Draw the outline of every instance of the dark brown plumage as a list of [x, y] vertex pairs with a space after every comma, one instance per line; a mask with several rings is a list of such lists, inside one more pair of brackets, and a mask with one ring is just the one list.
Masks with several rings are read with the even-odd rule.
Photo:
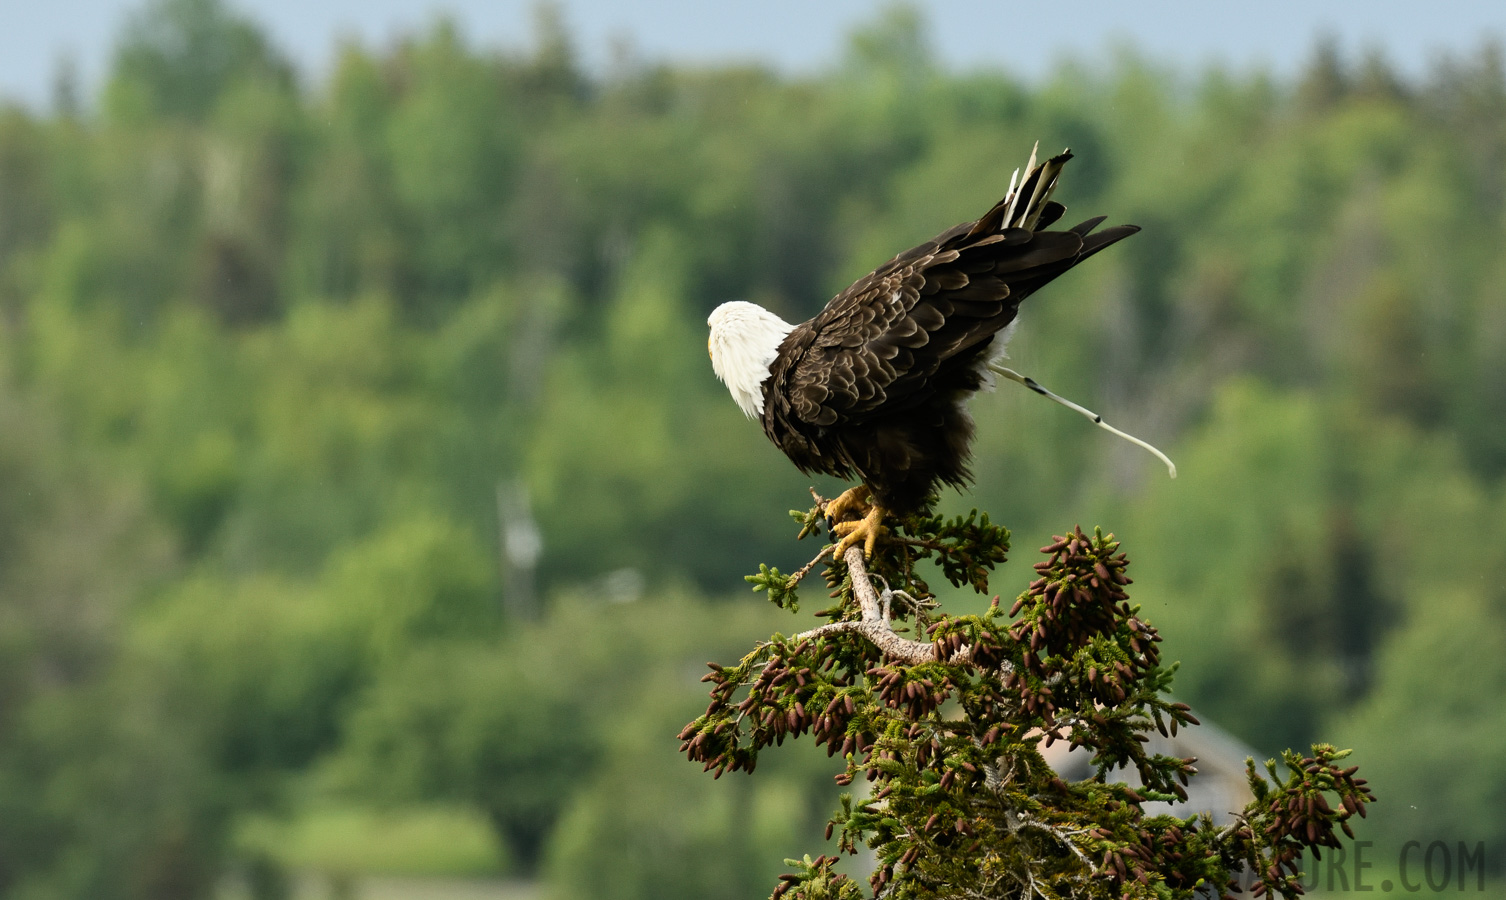
[[762, 425], [767, 436], [804, 472], [863, 479], [878, 505], [901, 515], [925, 507], [939, 483], [961, 488], [971, 479], [968, 464], [974, 427], [964, 402], [984, 384], [999, 332], [1014, 321], [1021, 302], [1048, 282], [1100, 250], [1140, 230], [1125, 224], [1095, 232], [1102, 216], [1063, 231], [1048, 231], [1066, 209], [1049, 197], [1063, 166], [1072, 157], [1069, 150], [1032, 168], [1019, 186], [978, 220], [959, 225], [887, 262], [833, 298], [819, 315], [791, 330], [779, 347], [763, 389]]

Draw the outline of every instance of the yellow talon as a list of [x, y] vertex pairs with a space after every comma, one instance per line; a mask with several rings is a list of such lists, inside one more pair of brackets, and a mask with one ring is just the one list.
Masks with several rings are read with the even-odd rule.
[[876, 505], [870, 505], [867, 515], [862, 520], [841, 522], [836, 524], [832, 529], [842, 537], [833, 552], [833, 558], [840, 559], [848, 548], [856, 545], [859, 541], [863, 541], [865, 558], [871, 558], [878, 538], [881, 534], [886, 534], [889, 530], [881, 524], [887, 511]]
[[827, 519], [833, 522], [841, 522], [850, 511], [860, 516], [866, 515], [869, 507], [870, 489], [865, 485], [859, 485], [849, 489], [839, 496], [826, 504], [824, 515]]

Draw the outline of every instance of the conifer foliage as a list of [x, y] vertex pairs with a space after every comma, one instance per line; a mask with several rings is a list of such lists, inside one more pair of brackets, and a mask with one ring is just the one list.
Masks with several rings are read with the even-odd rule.
[[[711, 702], [705, 713], [681, 731], [682, 751], [716, 774], [755, 770], [761, 751], [807, 734], [845, 764], [837, 783], [871, 782], [867, 796], [844, 795], [827, 829], [847, 855], [866, 845], [877, 857], [867, 890], [830, 855], [794, 861], [772, 892], [773, 900], [852, 900], [869, 895], [887, 898], [1168, 898], [1300, 895], [1299, 861], [1305, 851], [1340, 846], [1336, 828], [1353, 837], [1348, 818], [1364, 814], [1374, 797], [1354, 767], [1339, 768], [1347, 752], [1320, 743], [1306, 756], [1289, 751], [1262, 776], [1250, 760], [1248, 776], [1255, 800], [1230, 823], [1147, 812], [1146, 803], [1183, 801], [1196, 761], [1147, 752], [1149, 731], [1170, 735], [1199, 722], [1168, 694], [1176, 664], [1162, 663], [1159, 635], [1128, 599], [1128, 558], [1112, 535], [1073, 528], [1042, 549], [1035, 578], [1007, 609], [995, 597], [984, 615], [946, 614], [917, 567], [929, 559], [951, 585], [987, 594], [991, 572], [1006, 560], [1010, 532], [975, 513], [950, 520], [917, 516], [900, 523], [867, 561], [858, 547], [828, 560], [829, 547], [793, 576], [765, 566], [748, 580], [780, 607], [797, 610], [799, 582], [823, 560], [833, 605], [817, 614], [829, 623], [792, 637], [776, 634], [731, 667], [710, 663]], [[1067, 783], [1050, 768], [1040, 751], [1060, 740], [1092, 751], [1093, 776]], [[825, 503], [819, 497], [813, 510], [792, 513], [805, 536], [820, 529]]]

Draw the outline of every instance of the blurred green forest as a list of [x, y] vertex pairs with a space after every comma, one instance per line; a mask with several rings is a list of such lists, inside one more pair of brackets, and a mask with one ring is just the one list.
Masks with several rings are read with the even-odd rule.
[[1028, 301], [1012, 351], [1018, 368], [1170, 451], [1183, 475], [1021, 390], [977, 398], [976, 491], [943, 499], [948, 511], [980, 506], [1015, 530], [1016, 558], [997, 585], [1008, 596], [1025, 586], [1030, 550], [1075, 521], [1116, 530], [1135, 562], [1136, 596], [1182, 662], [1179, 695], [1265, 753], [1322, 738], [1355, 748], [1381, 798], [1371, 838], [1486, 841], [1495, 867], [1506, 844], [1506, 124], [1506, 74], [1496, 46], [1404, 81], [1377, 56], [1352, 59], [1320, 44], [1299, 80], [1227, 71], [1173, 72], [1130, 52], [1061, 65], [1041, 81], [940, 66], [916, 14], [901, 7], [875, 17], [822, 74], [796, 78], [749, 66], [669, 66], [628, 59], [588, 74], [548, 6], [526, 51], [478, 48], [445, 22], [383, 48], [344, 46], [327, 81], [306, 83], [256, 26], [214, 0], [157, 0], [131, 18], [96, 104], [63, 79], [52, 112], [0, 107], [0, 896], [27, 898], [196, 898], [237, 876], [259, 897], [282, 897], [315, 823], [402, 819], [444, 858], [410, 866], [540, 877], [554, 898], [761, 897], [786, 856], [815, 849], [833, 795], [826, 758], [789, 749], [756, 777], [713, 782], [675, 755], [673, 735], [704, 703], [700, 667], [796, 623], [747, 592], [740, 577], [764, 561], [789, 570], [808, 558], [783, 510], [808, 505], [807, 481], [746, 421], [710, 372], [703, 319], [720, 301], [748, 298], [799, 321], [875, 263], [991, 205], [1034, 143], [1076, 151], [1059, 196], [1079, 219], [1102, 213], [1145, 230]]

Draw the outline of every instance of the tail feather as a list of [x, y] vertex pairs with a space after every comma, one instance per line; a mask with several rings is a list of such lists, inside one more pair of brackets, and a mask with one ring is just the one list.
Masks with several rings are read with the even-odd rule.
[[1107, 216], [1101, 215], [1080, 223], [1069, 230], [1085, 238], [1100, 224], [1107, 219]]
[[1110, 227], [1085, 236], [1083, 242], [1082, 249], [1078, 257], [1078, 262], [1082, 261], [1113, 244], [1140, 231], [1140, 227], [1136, 225], [1123, 224]]
[[1021, 179], [1019, 170], [1012, 176], [1009, 189], [1004, 198], [975, 223], [966, 236], [973, 237], [995, 234], [1012, 229], [1021, 229], [1027, 232], [1046, 227], [1055, 222], [1065, 211], [1065, 207], [1051, 200], [1060, 174], [1067, 161], [1073, 157], [1070, 149], [1037, 164], [1038, 143], [1032, 152]]
[[1038, 140], [1033, 146], [1031, 154], [1025, 168], [1026, 174], [1025, 178], [1010, 198], [1009, 205], [1004, 217], [1003, 224], [1007, 226], [1017, 226], [1018, 221], [1015, 216], [1020, 197], [1026, 195], [1028, 191], [1033, 195], [1035, 187], [1039, 180], [1040, 170], [1036, 163], [1039, 145]]
[[[963, 256], [952, 265], [971, 280], [984, 275], [1013, 276], [1008, 292], [1017, 303], [1055, 277], [1103, 249], [1141, 230], [1135, 225], [1117, 225], [1095, 231], [1106, 219], [1102, 216], [1091, 218], [1063, 231], [1047, 231], [1067, 211], [1064, 205], [1050, 198], [1066, 164], [1074, 156], [1069, 149], [1037, 164], [1035, 149], [1022, 179], [1018, 169], [1011, 179], [1011, 191], [982, 217], [969, 226], [959, 226], [938, 239], [963, 251]], [[996, 245], [997, 251], [984, 251]]]
[[1043, 204], [1039, 218], [1036, 224], [1037, 230], [1046, 228], [1055, 223], [1066, 211], [1065, 206], [1053, 199]]
[[1071, 157], [1070, 149], [1061, 154], [1046, 161], [1039, 168], [1029, 201], [1021, 214], [1018, 224], [1022, 227], [1033, 230], [1037, 227], [1045, 205], [1054, 191], [1060, 174], [1066, 163]]

